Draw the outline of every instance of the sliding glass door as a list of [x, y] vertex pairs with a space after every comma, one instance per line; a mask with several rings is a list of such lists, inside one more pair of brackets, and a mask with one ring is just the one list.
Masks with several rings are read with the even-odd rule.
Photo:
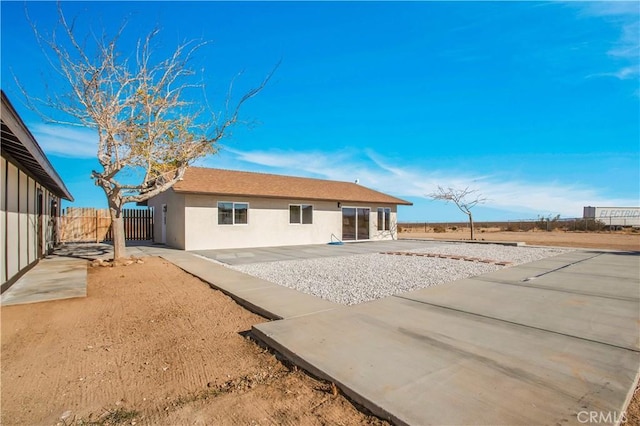
[[342, 240], [345, 241], [362, 240], [369, 239], [370, 213], [370, 208], [358, 208], [346, 207], [342, 209]]

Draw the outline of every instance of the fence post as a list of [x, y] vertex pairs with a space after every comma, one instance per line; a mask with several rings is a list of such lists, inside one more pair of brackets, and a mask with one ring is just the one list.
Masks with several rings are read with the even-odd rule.
[[99, 228], [98, 209], [94, 209], [95, 215], [95, 235], [96, 243], [99, 243]]

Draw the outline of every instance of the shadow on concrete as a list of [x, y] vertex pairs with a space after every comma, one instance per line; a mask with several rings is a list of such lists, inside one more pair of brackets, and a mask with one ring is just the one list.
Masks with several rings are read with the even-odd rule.
[[46, 257], [49, 259], [59, 257], [71, 258], [88, 260], [90, 261], [98, 258], [102, 258], [112, 256], [113, 252], [113, 246], [105, 243], [68, 243], [54, 249], [54, 251]]
[[[105, 242], [99, 243], [66, 243], [56, 248], [51, 255], [46, 258], [63, 257], [81, 259], [91, 261], [97, 259], [107, 260], [113, 258], [113, 244]], [[156, 244], [151, 241], [143, 240], [139, 241], [126, 241], [127, 256], [134, 255], [139, 255], [142, 253], [137, 249], [146, 247], [161, 248], [168, 248], [163, 244]]]

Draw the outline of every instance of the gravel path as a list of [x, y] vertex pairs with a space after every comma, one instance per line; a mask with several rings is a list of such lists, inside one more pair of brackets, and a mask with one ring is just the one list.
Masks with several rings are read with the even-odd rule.
[[[350, 305], [483, 274], [504, 268], [498, 265], [448, 259], [408, 256], [398, 256], [374, 253], [362, 255], [260, 263], [231, 266], [231, 268], [266, 280], [338, 303]], [[410, 250], [410, 252], [448, 254], [511, 262], [515, 265], [534, 261], [569, 251], [565, 249], [521, 247], [514, 247], [498, 245], [482, 245], [453, 243], [420, 249]]]

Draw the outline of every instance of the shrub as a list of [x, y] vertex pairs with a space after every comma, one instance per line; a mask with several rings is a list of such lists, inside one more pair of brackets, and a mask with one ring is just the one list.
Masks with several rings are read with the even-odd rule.
[[441, 225], [438, 225], [433, 227], [433, 232], [436, 233], [442, 233], [446, 232], [446, 231], [445, 227]]

